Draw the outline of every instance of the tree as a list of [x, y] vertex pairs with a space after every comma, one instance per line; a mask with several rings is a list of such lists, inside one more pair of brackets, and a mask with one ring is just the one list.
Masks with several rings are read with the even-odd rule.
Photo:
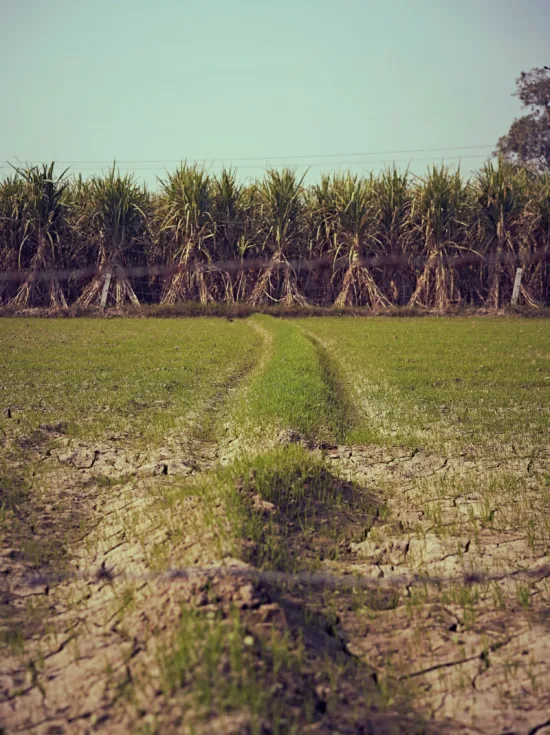
[[501, 153], [510, 161], [525, 164], [539, 170], [550, 170], [550, 67], [545, 66], [541, 68], [535, 68], [527, 72], [522, 72], [520, 76], [516, 81], [516, 90], [515, 94], [529, 112], [513, 122], [508, 134], [500, 138], [497, 145], [497, 153]]

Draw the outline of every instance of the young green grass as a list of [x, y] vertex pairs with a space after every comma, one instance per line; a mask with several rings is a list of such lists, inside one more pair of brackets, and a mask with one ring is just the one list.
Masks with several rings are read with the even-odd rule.
[[3, 319], [0, 323], [0, 380], [3, 410], [0, 420], [0, 431], [7, 431], [18, 425], [28, 438], [41, 427], [50, 427], [80, 438], [96, 438], [111, 432], [128, 432], [128, 439], [161, 440], [166, 432], [181, 424], [182, 419], [194, 415], [194, 423], [199, 424], [204, 406], [234, 377], [244, 373], [255, 363], [261, 349], [261, 336], [244, 321], [231, 322], [213, 319], [189, 320], [75, 320]]
[[403, 444], [439, 447], [446, 441], [474, 444], [517, 443], [537, 444], [543, 436], [547, 436], [550, 410], [550, 330], [545, 320], [457, 318], [389, 320], [370, 318], [339, 320], [326, 318], [297, 321], [307, 332], [320, 340], [343, 377], [349, 394], [356, 397], [364, 419], [350, 431], [349, 443]]
[[[335, 554], [340, 540], [345, 536], [346, 528], [343, 518], [349, 513], [374, 515], [375, 508], [372, 498], [350, 483], [344, 483], [332, 474], [321, 457], [316, 456], [299, 446], [291, 445], [259, 456], [238, 461], [226, 471], [223, 479], [237, 492], [235, 499], [240, 505], [240, 527], [237, 531], [241, 537], [253, 541], [254, 545], [248, 558], [261, 568], [274, 569], [291, 572], [317, 565], [326, 554]], [[305, 540], [321, 535], [326, 541], [319, 550], [304, 551]], [[259, 498], [274, 507], [267, 517], [255, 508], [253, 498]]]
[[253, 376], [248, 389], [236, 411], [236, 421], [242, 427], [264, 430], [273, 428], [294, 430], [309, 439], [342, 439], [350, 420], [350, 410], [333, 372], [331, 364], [321, 346], [313, 339], [309, 338], [291, 321], [277, 320], [264, 314], [253, 317], [262, 330], [266, 330], [272, 339], [270, 358], [262, 369]]
[[[373, 524], [382, 509], [376, 499], [364, 489], [352, 483], [343, 481], [332, 473], [321, 455], [315, 454], [298, 445], [288, 445], [259, 455], [242, 457], [227, 467], [219, 468], [205, 475], [189, 479], [164, 494], [160, 499], [162, 507], [170, 509], [171, 535], [183, 538], [188, 534], [189, 511], [182, 511], [191, 497], [198, 508], [193, 523], [214, 535], [213, 543], [220, 558], [228, 554], [240, 557], [260, 568], [292, 572], [317, 566], [322, 559], [336, 556], [339, 544], [350, 540], [360, 527], [364, 531]], [[167, 546], [165, 555], [159, 552], [159, 563], [173, 563]]]
[[285, 719], [286, 697], [281, 682], [292, 674], [299, 678], [303, 655], [300, 645], [293, 644], [287, 637], [278, 635], [276, 631], [265, 641], [252, 635], [247, 629], [235, 608], [225, 620], [219, 615], [207, 616], [189, 606], [182, 606], [179, 630], [168, 648], [161, 653], [160, 660], [163, 683], [163, 693], [167, 698], [183, 696], [188, 720], [199, 721], [228, 712], [244, 710], [253, 732], [261, 732], [262, 717], [268, 717], [277, 733]]
[[[351, 732], [364, 729], [363, 722], [371, 731], [370, 713], [378, 713], [383, 732], [419, 732], [404, 719], [403, 728], [383, 726], [384, 710], [387, 706], [384, 693], [373, 686], [370, 669], [343, 652], [323, 650], [322, 644], [302, 637], [299, 630], [281, 630], [275, 625], [268, 631], [265, 626], [255, 629], [253, 615], [248, 627], [238, 610], [232, 609], [225, 615], [217, 615], [211, 610], [206, 615], [184, 604], [181, 610], [180, 626], [170, 645], [161, 650], [159, 660], [162, 682], [158, 695], [168, 703], [170, 712], [176, 702], [190, 732], [214, 732], [223, 715], [233, 715], [234, 720], [226, 719], [233, 732], [244, 732], [256, 735], [267, 732], [277, 735], [295, 735], [308, 731], [333, 732]], [[162, 714], [156, 722], [154, 732], [163, 732]], [[343, 702], [337, 693], [343, 688], [347, 693]]]
[[[369, 669], [343, 653], [337, 645], [330, 647], [322, 634], [311, 632], [317, 626], [323, 632], [331, 620], [322, 609], [292, 602], [290, 627], [254, 627], [255, 614], [232, 610], [182, 606], [179, 624], [159, 651], [158, 662], [161, 675], [159, 695], [171, 709], [179, 707], [187, 724], [203, 733], [209, 722], [226, 714], [246, 723], [246, 732], [263, 732], [266, 722], [274, 733], [298, 733], [308, 724], [327, 720], [333, 726], [340, 703], [337, 692], [348, 680], [361, 690], [360, 706], [363, 718], [374, 700], [382, 707], [382, 695], [373, 688]], [[310, 568], [316, 561], [312, 554], [303, 554], [302, 542], [310, 532], [334, 533], [334, 545], [343, 535], [345, 523], [366, 513], [373, 519], [375, 507], [371, 497], [352, 483], [345, 483], [331, 473], [322, 455], [293, 444], [258, 455], [239, 458], [232, 464], [179, 482], [160, 494], [155, 525], [169, 520], [169, 540], [155, 562], [159, 569], [176, 565], [178, 544], [194, 536], [205, 540], [213, 559], [240, 557], [262, 570], [296, 571]], [[268, 585], [275, 601], [285, 594], [285, 584]], [[220, 600], [214, 581], [210, 600]], [[162, 732], [163, 723], [161, 714], [153, 731]], [[200, 561], [207, 564], [210, 558], [204, 554]], [[331, 528], [330, 521], [336, 520], [339, 528]]]

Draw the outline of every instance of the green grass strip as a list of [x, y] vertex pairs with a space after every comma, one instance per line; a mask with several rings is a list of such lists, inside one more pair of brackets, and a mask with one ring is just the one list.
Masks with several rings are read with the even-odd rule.
[[242, 419], [261, 427], [272, 426], [296, 431], [308, 438], [341, 440], [351, 422], [350, 411], [327, 356], [320, 347], [293, 323], [262, 315], [254, 317], [260, 325], [271, 333], [273, 339], [271, 356], [265, 368], [253, 377], [247, 393]]

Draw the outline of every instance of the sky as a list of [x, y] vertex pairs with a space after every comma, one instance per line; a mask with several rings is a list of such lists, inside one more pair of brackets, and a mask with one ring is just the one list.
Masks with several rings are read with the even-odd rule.
[[422, 175], [430, 163], [459, 163], [466, 173], [480, 166], [522, 108], [512, 95], [519, 72], [550, 63], [550, 0], [247, 0], [0, 0], [0, 97], [3, 101], [0, 131], [0, 174], [10, 171], [5, 162], [55, 162], [86, 175], [104, 172], [113, 160], [152, 186], [181, 160], [200, 161], [215, 173], [223, 164], [235, 166], [243, 178], [260, 176], [266, 166], [293, 165], [311, 181], [324, 171], [348, 169], [357, 172], [378, 170], [392, 163]]

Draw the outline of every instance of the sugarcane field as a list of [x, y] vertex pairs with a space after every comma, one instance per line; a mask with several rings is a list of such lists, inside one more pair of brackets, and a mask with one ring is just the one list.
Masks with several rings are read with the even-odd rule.
[[[470, 180], [448, 165], [435, 165], [419, 178], [394, 166], [367, 176], [349, 173], [324, 174], [318, 182], [306, 186], [303, 175], [289, 167], [267, 169], [258, 181], [243, 182], [231, 167], [214, 174], [201, 164], [184, 162], [161, 179], [153, 192], [114, 164], [103, 174], [84, 178], [56, 169], [54, 163], [12, 168], [0, 184], [0, 304], [4, 313], [19, 313], [24, 309], [47, 308], [53, 313], [85, 314], [88, 308], [168, 307], [183, 303], [238, 305], [255, 309], [278, 304], [284, 307], [367, 308], [371, 311], [393, 314], [411, 309], [445, 311], [467, 307], [488, 310], [519, 304], [535, 310], [549, 309], [550, 175], [526, 170], [501, 158], [487, 162]], [[516, 295], [513, 289], [519, 269], [521, 274]]]
[[544, 2], [418, 0], [256, 3], [251, 0], [65, 3], [1, 3], [0, 90], [6, 109], [0, 117], [0, 735], [550, 735], [550, 67], [546, 65], [550, 8]]

